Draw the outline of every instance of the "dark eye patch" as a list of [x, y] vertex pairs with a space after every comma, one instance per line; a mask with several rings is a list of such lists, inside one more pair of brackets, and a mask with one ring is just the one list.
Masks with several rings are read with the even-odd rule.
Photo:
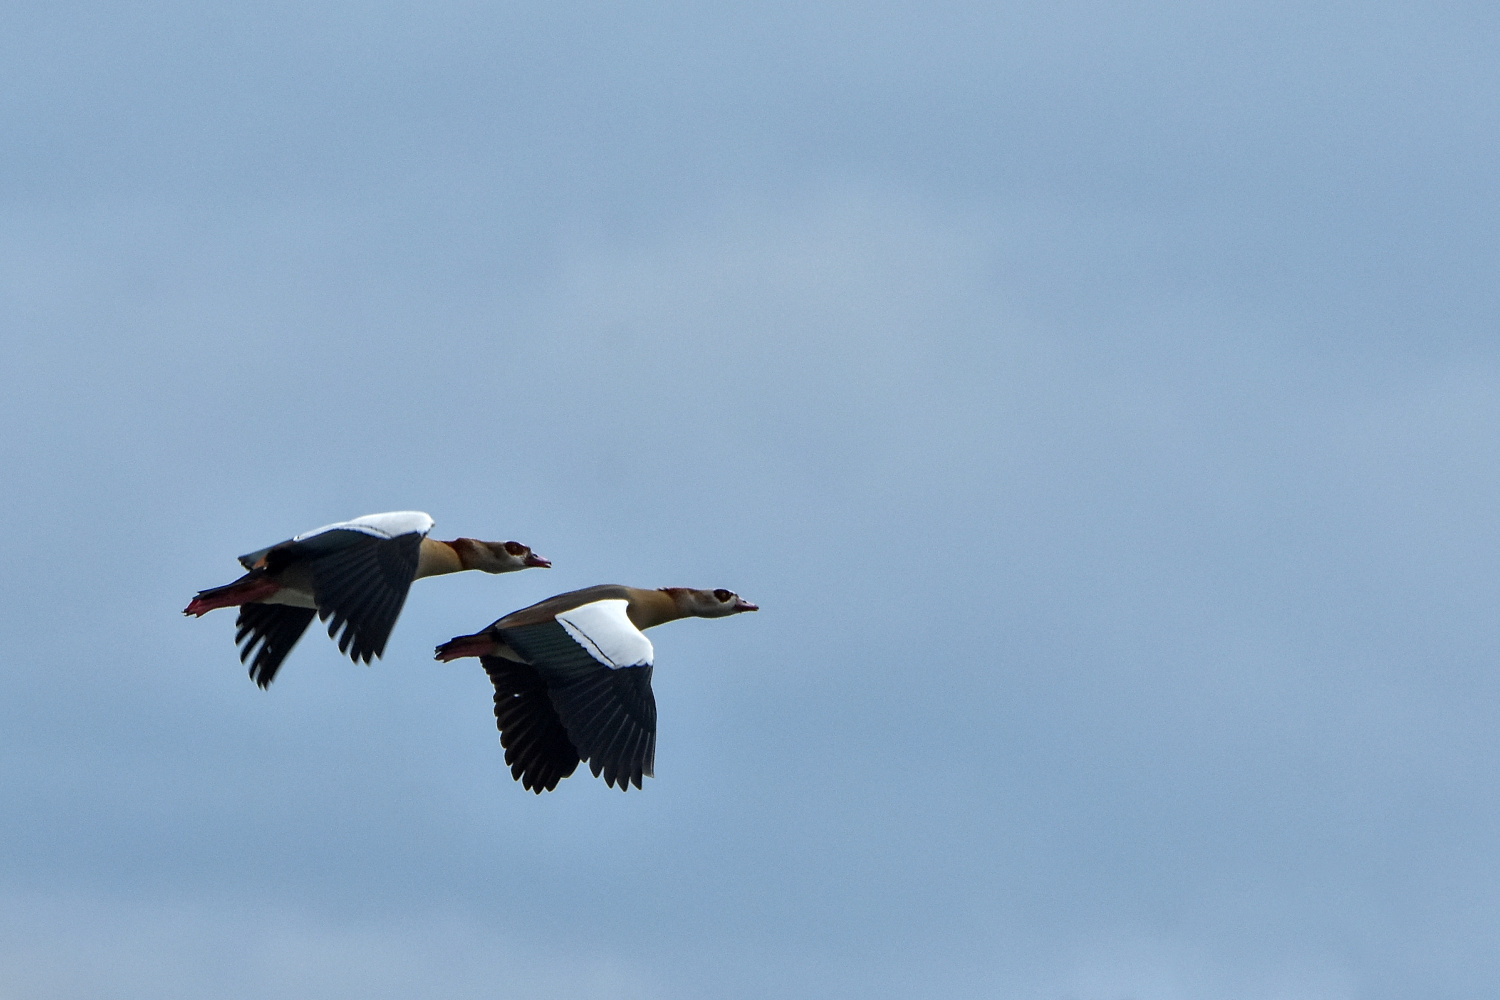
[[523, 556], [527, 551], [527, 547], [514, 541], [504, 543], [504, 547], [507, 553], [513, 556]]
[[714, 595], [720, 602], [727, 602], [735, 595], [731, 592], [721, 588], [714, 591]]

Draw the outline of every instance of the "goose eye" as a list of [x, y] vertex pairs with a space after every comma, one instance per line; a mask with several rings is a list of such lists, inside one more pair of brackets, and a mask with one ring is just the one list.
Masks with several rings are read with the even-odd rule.
[[728, 602], [734, 597], [733, 593], [721, 588], [714, 591], [715, 598], [721, 602]]
[[528, 547], [513, 541], [504, 543], [505, 551], [512, 556], [523, 556], [526, 552]]

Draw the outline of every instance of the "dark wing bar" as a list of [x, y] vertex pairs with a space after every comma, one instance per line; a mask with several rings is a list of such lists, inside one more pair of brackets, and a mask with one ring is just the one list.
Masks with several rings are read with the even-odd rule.
[[242, 663], [254, 653], [249, 670], [250, 677], [262, 688], [266, 688], [273, 680], [283, 661], [304, 633], [315, 615], [314, 609], [275, 604], [248, 603], [240, 606], [235, 641], [241, 645], [240, 659]]
[[537, 794], [554, 789], [559, 781], [573, 773], [580, 761], [578, 752], [568, 737], [549, 696], [546, 683], [534, 667], [501, 657], [485, 656], [481, 661], [495, 688], [494, 710], [506, 761], [515, 779]]
[[328, 623], [329, 636], [338, 640], [339, 648], [355, 661], [368, 663], [383, 652], [416, 573], [422, 536], [414, 532], [391, 539], [380, 539], [366, 536], [312, 561], [311, 568], [319, 618]]

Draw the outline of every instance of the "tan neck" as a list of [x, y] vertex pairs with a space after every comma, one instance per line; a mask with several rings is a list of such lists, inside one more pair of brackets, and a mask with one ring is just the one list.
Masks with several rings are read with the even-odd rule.
[[667, 622], [687, 617], [688, 613], [682, 610], [670, 594], [660, 590], [644, 590], [630, 587], [630, 596], [627, 613], [633, 625], [642, 630]]
[[420, 544], [418, 565], [415, 578], [420, 578], [463, 571], [467, 568], [464, 564], [458, 550], [450, 543], [424, 537]]

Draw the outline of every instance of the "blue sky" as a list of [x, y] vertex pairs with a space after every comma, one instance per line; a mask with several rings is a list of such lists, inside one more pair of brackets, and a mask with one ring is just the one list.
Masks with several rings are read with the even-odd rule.
[[[1093, 1000], [1474, 997], [1500, 980], [1500, 816], [1498, 313], [1500, 12], [1481, 4], [756, 5], [296, 4], [21, 4], [0, 12], [0, 501], [14, 544], [0, 595], [0, 995], [20, 997], [1023, 997]], [[657, 629], [658, 776], [638, 795], [578, 775], [538, 799], [505, 770], [481, 670], [431, 661], [432, 645], [550, 594], [599, 582], [734, 588], [762, 612]], [[183, 619], [192, 592], [231, 579], [235, 555], [339, 518], [405, 507], [430, 511], [439, 537], [519, 538], [556, 562], [552, 571], [432, 579], [416, 586], [383, 661], [357, 668], [311, 634], [264, 693], [237, 662], [229, 612]]]

